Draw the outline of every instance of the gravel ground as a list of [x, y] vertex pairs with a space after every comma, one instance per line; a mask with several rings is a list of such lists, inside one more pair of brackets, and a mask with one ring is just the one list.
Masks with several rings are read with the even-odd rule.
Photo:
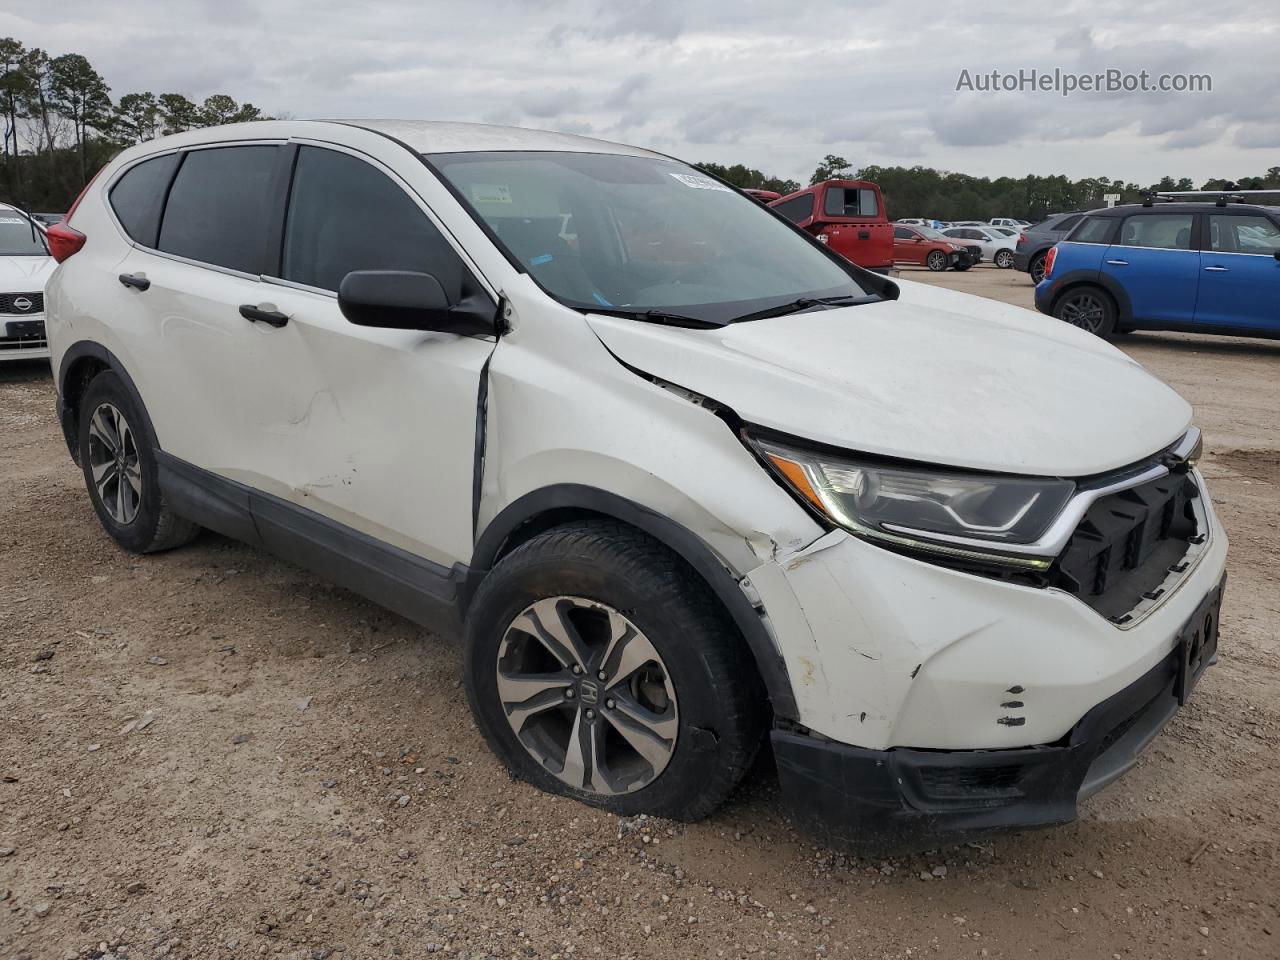
[[[786, 824], [766, 762], [722, 811], [698, 825], [619, 819], [511, 781], [482, 743], [465, 706], [457, 649], [343, 591], [234, 542], [207, 534], [186, 549], [142, 559], [121, 553], [99, 528], [55, 423], [49, 372], [38, 366], [0, 367], [0, 935], [0, 958], [420, 958], [836, 957], [1235, 958], [1280, 956], [1280, 633], [1280, 496], [1280, 343], [1142, 334], [1121, 345], [1194, 402], [1209, 446], [1205, 467], [1233, 542], [1219, 665], [1130, 775], [1084, 805], [1079, 823], [906, 858], [859, 860], [817, 847]], [[1029, 306], [1031, 286], [1025, 275], [981, 267], [966, 274], [903, 274]]]

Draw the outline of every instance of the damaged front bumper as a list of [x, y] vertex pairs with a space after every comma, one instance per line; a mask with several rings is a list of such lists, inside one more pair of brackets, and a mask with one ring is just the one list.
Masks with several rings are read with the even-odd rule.
[[1063, 823], [1076, 817], [1076, 803], [1122, 774], [1174, 713], [1189, 684], [1180, 658], [1211, 625], [1216, 645], [1217, 611], [1224, 575], [1228, 540], [1206, 496], [1195, 504], [1200, 531], [1161, 587], [1147, 593], [1132, 616], [1109, 619], [1066, 590], [984, 577], [882, 549], [838, 530], [791, 554], [780, 556], [752, 570], [746, 580], [786, 662], [797, 710], [774, 730], [773, 743], [783, 791], [797, 819], [831, 840], [869, 849], [927, 848], [972, 832]]
[[804, 827], [828, 840], [853, 849], [880, 852], [921, 850], [998, 830], [1047, 826], [1070, 822], [1077, 817], [1077, 804], [1125, 773], [1178, 709], [1205, 669], [1216, 661], [1218, 611], [1223, 589], [1222, 583], [1203, 600], [1182, 631], [1174, 650], [1143, 676], [1086, 713], [1064, 738], [1054, 744], [1002, 750], [864, 749], [781, 728], [773, 731], [772, 741], [784, 797], [793, 817]]

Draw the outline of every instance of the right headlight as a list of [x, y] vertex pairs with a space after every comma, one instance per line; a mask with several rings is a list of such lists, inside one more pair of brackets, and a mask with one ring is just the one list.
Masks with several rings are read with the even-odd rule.
[[752, 439], [757, 450], [795, 493], [834, 523], [861, 537], [920, 551], [1035, 570], [1046, 570], [1053, 559], [1023, 552], [1001, 552], [1001, 545], [1031, 545], [1046, 531], [1074, 494], [1075, 484], [1068, 480], [978, 473], [843, 457], [806, 450], [770, 440]]

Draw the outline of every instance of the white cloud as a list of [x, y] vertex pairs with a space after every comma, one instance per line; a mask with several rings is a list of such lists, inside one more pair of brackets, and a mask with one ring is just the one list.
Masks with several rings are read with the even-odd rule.
[[[0, 32], [56, 53], [82, 52], [101, 70], [117, 96], [134, 90], [179, 91], [199, 99], [217, 91], [293, 116], [381, 116], [482, 120], [579, 131], [649, 146], [694, 160], [737, 162], [803, 180], [824, 153], [843, 154], [856, 164], [919, 163], [983, 176], [1061, 173], [1149, 182], [1165, 174], [1197, 178], [1258, 173], [1280, 160], [1280, 90], [1275, 88], [1273, 63], [1280, 20], [1259, 16], [1256, 0], [1218, 0], [1208, 25], [1200, 0], [1165, 0], [1158, 8], [1083, 0], [1059, 4], [980, 8], [947, 0], [844, 2], [836, 0], [453, 0], [115, 0], [61, 0], [56, 4], [11, 0], [0, 14]], [[955, 88], [960, 71], [1031, 69], [1108, 70], [1211, 73], [1214, 89], [1208, 94], [958, 94]]]

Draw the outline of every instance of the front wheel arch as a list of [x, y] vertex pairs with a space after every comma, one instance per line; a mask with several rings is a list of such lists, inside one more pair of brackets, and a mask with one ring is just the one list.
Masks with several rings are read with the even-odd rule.
[[459, 607], [464, 618], [482, 580], [501, 559], [523, 543], [554, 527], [582, 520], [610, 520], [624, 523], [654, 538], [691, 566], [727, 611], [748, 646], [759, 675], [764, 684], [775, 719], [799, 720], [799, 712], [784, 660], [760, 612], [755, 609], [739, 585], [737, 577], [702, 539], [669, 517], [617, 494], [580, 484], [556, 484], [530, 492], [510, 504], [490, 521], [478, 538], [467, 577], [460, 590]]

